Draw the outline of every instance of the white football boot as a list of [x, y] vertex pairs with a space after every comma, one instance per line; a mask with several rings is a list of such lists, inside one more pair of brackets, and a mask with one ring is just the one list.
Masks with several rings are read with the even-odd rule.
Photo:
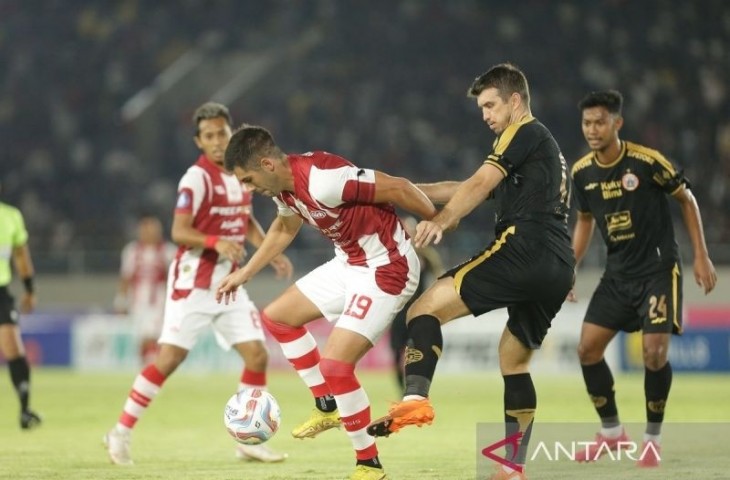
[[288, 454], [276, 452], [264, 445], [247, 445], [241, 444], [236, 446], [236, 457], [242, 460], [251, 461], [257, 461], [267, 463], [272, 463], [281, 462], [288, 458]]
[[125, 465], [123, 466], [133, 465], [133, 462], [131, 458], [131, 431], [121, 432], [115, 427], [114, 427], [104, 436], [103, 441], [108, 453], [111, 462], [118, 465]]

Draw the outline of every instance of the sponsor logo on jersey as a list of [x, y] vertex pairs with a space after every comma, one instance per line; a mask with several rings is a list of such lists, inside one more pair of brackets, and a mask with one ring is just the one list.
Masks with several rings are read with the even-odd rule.
[[634, 191], [639, 185], [639, 180], [637, 176], [629, 171], [623, 175], [621, 182], [623, 187], [627, 191]]
[[622, 183], [616, 179], [611, 181], [601, 182], [600, 183], [602, 194], [604, 200], [620, 197], [622, 196]]
[[240, 213], [245, 213], [244, 207], [239, 205], [234, 206], [214, 206], [210, 208], [210, 214], [216, 214], [224, 216], [230, 216], [237, 215]]
[[586, 191], [594, 190], [600, 184], [597, 182], [591, 182], [586, 185], [584, 189]]
[[220, 228], [225, 230], [228, 229], [235, 229], [242, 228], [244, 225], [244, 221], [241, 217], [233, 220], [227, 220], [221, 223]]
[[626, 210], [626, 211], [613, 212], [605, 215], [606, 222], [608, 233], [612, 234], [618, 231], [631, 229], [632, 223], [630, 211]]
[[314, 219], [322, 219], [326, 217], [328, 215], [322, 210], [315, 210], [309, 212], [311, 217]]
[[192, 200], [191, 195], [188, 191], [184, 191], [179, 194], [176, 205], [176, 208], [186, 208], [190, 206]]

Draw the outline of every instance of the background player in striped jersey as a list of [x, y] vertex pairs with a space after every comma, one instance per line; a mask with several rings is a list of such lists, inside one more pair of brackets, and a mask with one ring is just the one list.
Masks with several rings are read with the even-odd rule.
[[175, 255], [177, 247], [164, 239], [162, 223], [159, 218], [149, 214], [140, 216], [137, 225], [137, 238], [126, 244], [122, 251], [118, 292], [114, 300], [114, 306], [117, 313], [128, 315], [133, 324], [135, 333], [138, 337], [140, 359], [145, 365], [153, 361], [159, 347], [157, 341], [161, 332], [164, 314], [166, 281], [168, 268]]
[[[244, 240], [257, 247], [263, 242], [264, 232], [251, 213], [251, 192], [223, 168], [224, 153], [231, 136], [231, 117], [226, 107], [216, 103], [206, 103], [196, 110], [193, 118], [196, 129], [194, 141], [202, 153], [195, 164], [189, 168], [180, 181], [172, 229], [172, 238], [179, 246], [174, 261], [170, 264], [163, 330], [159, 339], [160, 351], [153, 363], [145, 367], [136, 378], [118, 421], [104, 438], [112, 463], [127, 465], [132, 464], [130, 450], [131, 430], [169, 377], [184, 360], [205, 328], [211, 325], [220, 344], [226, 348], [234, 347], [246, 363], [238, 387], [266, 388], [266, 370], [268, 355], [264, 342], [264, 335], [257, 310], [242, 288], [238, 293], [242, 300], [232, 305], [220, 305], [216, 300], [215, 286], [244, 259]], [[284, 460], [287, 456], [272, 451], [263, 445], [239, 445], [237, 452], [242, 458], [271, 462]], [[285, 255], [279, 254], [268, 259], [279, 276], [290, 278], [293, 266]]]
[[[272, 224], [261, 247], [242, 268], [225, 278], [218, 288], [218, 298], [226, 304], [236, 299], [238, 286], [248, 281], [291, 243], [305, 221], [334, 242], [336, 257], [303, 277], [265, 308], [262, 314], [263, 323], [281, 345], [284, 354], [313, 393], [316, 407], [310, 419], [293, 430], [292, 435], [299, 438], [311, 437], [343, 423], [356, 453], [356, 468], [350, 480], [375, 480], [387, 478], [380, 463], [374, 438], [367, 433], [366, 427], [370, 421], [370, 402], [354, 373], [355, 366], [389, 326], [394, 317], [416, 290], [420, 268], [417, 256], [394, 210], [393, 204], [422, 218], [432, 218], [436, 208], [419, 189], [406, 179], [393, 177], [374, 170], [358, 168], [344, 158], [326, 152], [316, 151], [299, 155], [282, 153], [267, 129], [255, 126], [244, 126], [235, 133], [226, 152], [226, 167], [258, 192], [271, 196], [278, 207], [278, 215]], [[321, 357], [314, 339], [304, 325], [323, 316], [336, 323]]]
[[[581, 332], [578, 353], [587, 390], [603, 425], [595, 443], [576, 455], [576, 461], [593, 461], [600, 455], [619, 447], [619, 442], [628, 440], [619, 420], [612, 374], [604, 358], [605, 349], [618, 331], [642, 331], [647, 424], [639, 467], [658, 466], [661, 427], [672, 380], [672, 370], [667, 358], [671, 334], [680, 334], [682, 327], [682, 301], [681, 264], [667, 197], [671, 196], [679, 203], [684, 222], [694, 249], [694, 278], [707, 295], [716, 285], [716, 274], [705, 244], [700, 212], [687, 180], [663, 155], [655, 150], [620, 139], [619, 132], [624, 122], [621, 114], [623, 98], [617, 90], [589, 93], [579, 104], [582, 115], [582, 130], [591, 152], [573, 164], [574, 195], [578, 212], [573, 234], [573, 246], [578, 264], [587, 250], [596, 224], [607, 247], [607, 261], [604, 274], [589, 303]], [[567, 300], [576, 301], [572, 291]]]

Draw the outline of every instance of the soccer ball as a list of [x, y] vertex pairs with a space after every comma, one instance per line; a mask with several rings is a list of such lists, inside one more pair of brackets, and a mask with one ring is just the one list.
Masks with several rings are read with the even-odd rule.
[[230, 435], [239, 443], [250, 445], [260, 444], [266, 442], [275, 434], [279, 427], [281, 418], [280, 408], [275, 398], [268, 392], [258, 389], [249, 388], [242, 390], [231, 397], [226, 404], [223, 418], [225, 427]]

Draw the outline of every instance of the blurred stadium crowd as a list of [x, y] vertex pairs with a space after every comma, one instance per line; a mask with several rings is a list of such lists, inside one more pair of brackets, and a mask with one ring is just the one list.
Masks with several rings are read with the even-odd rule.
[[[471, 80], [495, 62], [514, 61], [525, 71], [531, 83], [533, 113], [552, 130], [570, 163], [586, 152], [576, 103], [590, 90], [616, 87], [626, 95], [624, 138], [659, 149], [686, 170], [703, 213], [708, 243], [717, 262], [730, 262], [730, 6], [723, 0], [674, 1], [582, 0], [501, 2], [483, 0], [435, 1], [423, 0], [351, 2], [337, 0], [244, 2], [238, 1], [50, 0], [42, 2], [0, 1], [0, 175], [5, 199], [23, 209], [31, 232], [31, 246], [49, 269], [66, 267], [70, 251], [101, 252], [98, 261], [89, 261], [86, 269], [116, 269], [119, 252], [139, 211], [151, 211], [170, 221], [178, 178], [196, 157], [189, 117], [197, 105], [211, 98], [217, 87], [203, 81], [158, 114], [147, 138], [122, 109], [186, 53], [199, 50], [205, 56], [223, 59], [235, 52], [260, 52], [297, 43], [309, 33], [319, 39], [308, 48], [295, 49], [229, 102], [236, 121], [266, 125], [288, 151], [327, 150], [346, 156], [358, 164], [421, 181], [464, 178], [476, 169], [494, 139], [465, 91]], [[469, 251], [493, 234], [490, 208], [481, 208], [447, 244], [452, 249]], [[304, 248], [323, 244], [305, 235], [300, 239]], [[258, 213], [265, 224], [270, 216]]]

